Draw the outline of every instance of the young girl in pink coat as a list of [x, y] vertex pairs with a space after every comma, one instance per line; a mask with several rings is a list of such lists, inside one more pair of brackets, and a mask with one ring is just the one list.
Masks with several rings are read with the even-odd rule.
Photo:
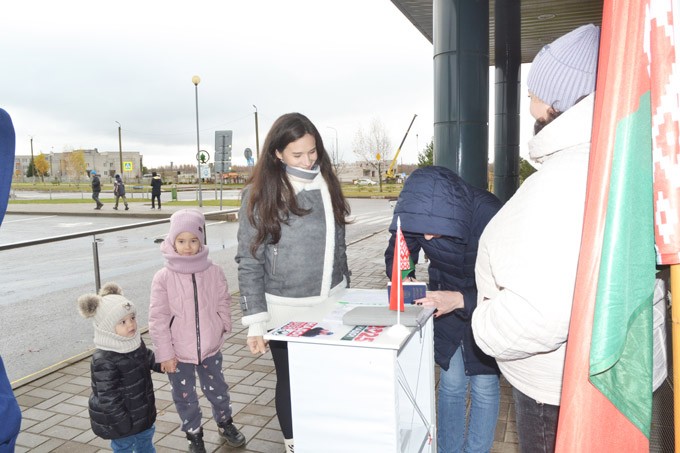
[[152, 285], [149, 313], [149, 331], [155, 347], [156, 360], [161, 364], [161, 369], [167, 373], [171, 384], [174, 403], [182, 422], [181, 428], [189, 442], [189, 452], [205, 452], [201, 422], [202, 415], [196, 390], [196, 375], [198, 375], [203, 393], [210, 402], [219, 433], [231, 447], [237, 447], [245, 444], [245, 437], [233, 424], [229, 392], [222, 371], [222, 355], [221, 348], [227, 335], [231, 330], [231, 299], [223, 270], [208, 259], [208, 249], [205, 243], [205, 217], [200, 211], [192, 209], [182, 209], [171, 216], [169, 233], [160, 248], [166, 262], [165, 266], [155, 274]]

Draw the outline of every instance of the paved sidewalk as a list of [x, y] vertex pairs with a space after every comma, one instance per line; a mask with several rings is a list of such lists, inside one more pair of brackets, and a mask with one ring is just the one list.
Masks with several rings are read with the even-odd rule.
[[[90, 389], [90, 356], [76, 358], [68, 365], [22, 385], [14, 390], [23, 413], [22, 429], [17, 444], [16, 452], [67, 452], [71, 453], [109, 451], [109, 442], [96, 437], [90, 429], [87, 406]], [[276, 378], [270, 353], [255, 358], [245, 347], [246, 329], [242, 326], [237, 294], [235, 294], [232, 313], [234, 330], [223, 347], [225, 378], [230, 385], [235, 423], [248, 439], [245, 447], [234, 449], [223, 443], [218, 435], [215, 423], [209, 419], [210, 408], [202, 394], [200, 400], [203, 407], [205, 438], [208, 451], [237, 452], [283, 453], [284, 449], [274, 407], [274, 389]], [[389, 234], [385, 231], [347, 245], [353, 287], [384, 288], [386, 281], [383, 255]], [[154, 373], [158, 416], [154, 441], [158, 452], [186, 452], [187, 444], [174, 409], [166, 376]], [[514, 420], [514, 410], [508, 385], [502, 380], [501, 411], [496, 431], [496, 438], [492, 452], [509, 453], [518, 451]], [[64, 209], [73, 215], [101, 215], [89, 205], [39, 205], [9, 205], [8, 214], [47, 212], [65, 214]], [[142, 209], [159, 218], [169, 216], [176, 208], [164, 205], [162, 211], [152, 211], [148, 206]], [[126, 216], [149, 215], [135, 204], [129, 211], [106, 213]], [[151, 342], [146, 333], [143, 337], [148, 346]], [[203, 208], [214, 212], [215, 207]], [[33, 206], [29, 210], [22, 206]]]

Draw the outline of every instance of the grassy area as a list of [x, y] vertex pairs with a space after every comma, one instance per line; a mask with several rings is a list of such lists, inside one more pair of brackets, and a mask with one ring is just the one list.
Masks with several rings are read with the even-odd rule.
[[[44, 199], [38, 200], [34, 199], [30, 200], [9, 200], [9, 204], [84, 204], [82, 203], [90, 204], [94, 203], [90, 197], [83, 199]], [[197, 206], [198, 201], [194, 200], [187, 200], [185, 201], [163, 201], [162, 206]], [[222, 207], [236, 207], [240, 206], [240, 200], [226, 200], [222, 199]], [[150, 199], [134, 198], [127, 197], [128, 204], [134, 204], [143, 203], [150, 204]], [[220, 206], [220, 201], [219, 200], [203, 200], [203, 206]], [[114, 204], [116, 199], [100, 197], [100, 201], [105, 204]], [[122, 204], [122, 200], [120, 200], [118, 204]]]
[[[59, 192], [91, 192], [91, 186], [89, 182], [75, 183], [64, 183], [56, 184], [46, 181], [42, 183], [38, 181], [34, 184], [31, 182], [13, 182], [11, 186], [11, 190], [22, 191]], [[151, 189], [150, 185], [141, 183], [140, 184], [130, 183], [126, 183], [126, 193], [150, 193]], [[220, 190], [219, 184], [202, 184], [202, 189], [206, 191], [211, 190]], [[195, 190], [198, 185], [177, 185], [177, 190]], [[224, 190], [242, 189], [242, 184], [225, 185], [222, 186]], [[113, 191], [113, 184], [108, 184], [102, 183], [102, 192]], [[162, 186], [163, 192], [170, 192], [173, 186], [170, 183]]]
[[343, 185], [342, 189], [345, 196], [351, 198], [360, 198], [383, 197], [387, 198], [398, 197], [403, 185], [399, 184], [383, 184], [381, 192], [379, 186], [380, 185], [367, 186], [347, 185]]
[[[87, 184], [64, 183], [57, 185], [37, 182], [36, 184], [30, 183], [12, 183], [12, 190], [21, 191], [32, 191], [47, 192], [44, 200], [10, 200], [10, 203], [49, 203], [53, 204], [66, 203], [91, 203], [91, 187]], [[346, 198], [371, 198], [378, 197], [393, 198], [398, 196], [402, 188], [402, 184], [383, 184], [381, 192], [379, 185], [367, 186], [361, 186], [349, 184], [344, 184], [342, 188]], [[144, 186], [140, 189], [136, 189], [131, 184], [126, 186], [128, 202], [149, 202], [150, 198], [133, 198], [137, 195], [150, 193], [150, 187]], [[84, 193], [84, 198], [68, 199], [58, 199], [50, 200], [49, 192], [80, 192]], [[203, 184], [202, 189], [206, 192], [219, 190], [219, 185], [211, 184]], [[103, 185], [101, 193], [105, 196], [112, 193], [113, 185]], [[186, 185], [177, 185], [177, 191], [196, 190], [196, 186]], [[241, 189], [243, 185], [224, 185], [222, 189], [227, 190]], [[223, 200], [223, 206], [239, 206], [239, 202], [231, 199], [227, 205], [227, 200]], [[197, 201], [171, 202], [180, 205], [195, 205]], [[163, 192], [170, 192], [172, 186], [164, 185]], [[112, 202], [113, 198], [99, 197], [104, 202]], [[211, 201], [204, 201], [205, 205], [212, 206]], [[215, 200], [213, 204], [219, 206], [219, 200]]]

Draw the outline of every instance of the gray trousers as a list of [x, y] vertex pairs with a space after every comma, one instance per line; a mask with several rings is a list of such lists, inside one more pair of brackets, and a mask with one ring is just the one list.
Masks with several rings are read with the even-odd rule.
[[128, 203], [125, 195], [115, 195], [115, 207], [118, 207], [120, 197], [121, 198], [122, 198], [125, 206], [128, 207]]
[[220, 425], [227, 423], [231, 420], [232, 414], [229, 391], [229, 387], [224, 378], [222, 371], [222, 363], [223, 357], [221, 351], [215, 355], [206, 359], [199, 365], [178, 362], [176, 373], [167, 373], [172, 389], [172, 396], [178, 414], [182, 422], [181, 431], [196, 431], [201, 425], [202, 414], [196, 389], [196, 375], [198, 375], [202, 391], [210, 403], [214, 420]]

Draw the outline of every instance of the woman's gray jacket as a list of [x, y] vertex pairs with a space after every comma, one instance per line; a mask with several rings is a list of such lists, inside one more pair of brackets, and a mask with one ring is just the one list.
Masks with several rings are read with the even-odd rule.
[[[249, 188], [244, 189], [239, 216], [238, 245], [237, 255], [240, 301], [243, 317], [243, 324], [250, 327], [249, 336], [262, 335], [265, 328], [272, 328], [284, 322], [301, 320], [311, 310], [326, 301], [332, 289], [349, 286], [349, 272], [347, 263], [344, 225], [336, 225], [328, 189], [320, 173], [311, 183], [297, 184], [291, 180], [296, 191], [297, 202], [301, 207], [310, 210], [309, 214], [301, 216], [291, 215], [286, 223], [281, 223], [281, 237], [277, 244], [267, 243], [259, 246], [255, 254], [251, 254], [251, 243], [257, 232], [248, 220]], [[251, 328], [259, 324], [257, 329]]]

